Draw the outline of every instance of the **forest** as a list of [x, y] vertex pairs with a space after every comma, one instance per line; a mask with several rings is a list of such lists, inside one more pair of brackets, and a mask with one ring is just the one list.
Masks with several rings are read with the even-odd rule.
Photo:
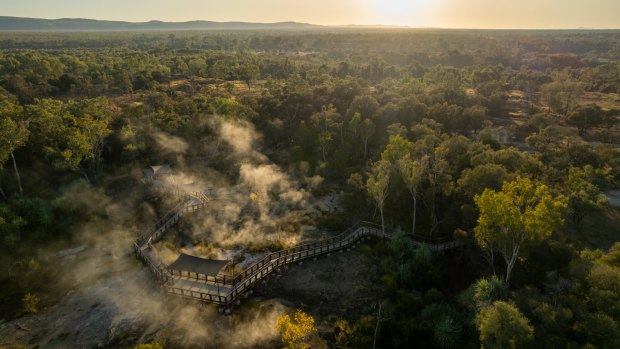
[[[57, 348], [237, 348], [620, 348], [620, 34], [611, 30], [520, 30], [354, 29], [317, 30], [0, 33], [0, 348], [52, 347]], [[150, 273], [131, 252], [131, 242], [172, 205], [143, 180], [143, 168], [168, 164], [177, 183], [198, 183], [212, 193], [212, 207], [185, 220], [159, 246], [167, 251], [192, 251], [206, 257], [230, 255], [238, 268], [264, 253], [339, 234], [360, 221], [372, 222], [392, 237], [362, 242], [355, 250], [294, 266], [258, 288], [226, 317], [214, 307], [160, 294]], [[458, 241], [459, 248], [439, 253], [415, 242]]]

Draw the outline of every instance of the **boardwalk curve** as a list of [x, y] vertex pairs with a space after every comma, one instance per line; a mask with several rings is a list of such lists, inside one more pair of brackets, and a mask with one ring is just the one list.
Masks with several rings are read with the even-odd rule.
[[[136, 254], [151, 270], [167, 293], [204, 302], [213, 303], [225, 306], [230, 306], [247, 294], [252, 288], [278, 270], [290, 264], [350, 247], [362, 239], [369, 237], [375, 237], [383, 239], [390, 239], [390, 234], [384, 233], [377, 225], [367, 222], [360, 222], [336, 236], [310, 243], [301, 244], [287, 249], [270, 253], [262, 259], [247, 268], [237, 275], [231, 276], [211, 276], [198, 274], [194, 277], [173, 272], [163, 263], [152, 244], [159, 240], [165, 232], [177, 223], [184, 215], [204, 208], [209, 203], [209, 197], [199, 192], [179, 194], [179, 203], [153, 225], [139, 236], [133, 246]], [[451, 239], [429, 241], [422, 237], [414, 236], [413, 243], [417, 246], [427, 245], [432, 251], [444, 251], [453, 249], [461, 246], [462, 242]]]

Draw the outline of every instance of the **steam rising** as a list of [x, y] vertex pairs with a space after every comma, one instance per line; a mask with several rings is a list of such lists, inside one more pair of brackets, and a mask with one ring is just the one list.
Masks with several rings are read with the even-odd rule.
[[252, 125], [246, 122], [228, 122], [226, 121], [221, 123], [219, 132], [221, 137], [226, 143], [230, 145], [235, 153], [241, 155], [250, 155], [258, 157], [263, 160], [267, 158], [263, 155], [255, 151], [254, 147], [258, 142], [260, 138], [254, 129]]
[[187, 219], [192, 223], [191, 234], [194, 240], [207, 242], [226, 248], [234, 247], [239, 248], [248, 247], [254, 244], [268, 244], [274, 242], [286, 246], [298, 243], [301, 238], [299, 212], [308, 206], [309, 193], [300, 188], [299, 182], [287, 174], [278, 166], [269, 162], [267, 157], [257, 150], [261, 137], [249, 122], [221, 121], [213, 130], [219, 137], [212, 142], [228, 144], [231, 148], [225, 154], [240, 163], [236, 183], [231, 183], [220, 174], [213, 172], [208, 175], [199, 177], [181, 171], [168, 179], [169, 184], [178, 186], [181, 182], [184, 190], [206, 192], [211, 199], [206, 209]]
[[[56, 204], [64, 209], [91, 215], [89, 222], [82, 227], [72, 245], [89, 246], [78, 254], [69, 257], [59, 257], [63, 275], [58, 284], [60, 288], [74, 290], [59, 305], [48, 311], [30, 318], [37, 330], [31, 334], [41, 345], [62, 348], [117, 345], [130, 347], [139, 342], [147, 342], [158, 339], [174, 347], [240, 348], [260, 346], [274, 346], [276, 318], [286, 310], [277, 303], [248, 310], [246, 315], [242, 309], [230, 317], [221, 316], [215, 306], [192, 303], [179, 298], [163, 294], [147, 268], [134, 258], [131, 252], [131, 245], [136, 236], [135, 228], [139, 216], [144, 217], [143, 226], [162, 214], [145, 203], [142, 195], [127, 194], [124, 200], [112, 199], [83, 181], [68, 188], [63, 196], [56, 200]], [[218, 148], [220, 143], [227, 144], [232, 152], [228, 154], [239, 164], [237, 175], [225, 176], [215, 169], [184, 167], [194, 162], [183, 159], [189, 148], [187, 141], [158, 131], [153, 137], [164, 153], [174, 153], [182, 158], [174, 167], [174, 174], [161, 180], [163, 186], [185, 190], [206, 192], [211, 199], [206, 209], [183, 219], [185, 225], [189, 224], [193, 239], [225, 248], [233, 248], [242, 251], [252, 244], [276, 240], [285, 245], [297, 244], [301, 238], [299, 211], [307, 206], [309, 195], [299, 183], [257, 150], [260, 137], [249, 123], [223, 121], [211, 126], [216, 137], [210, 141]], [[167, 264], [177, 257], [180, 249], [162, 243], [158, 253]], [[185, 247], [196, 252], [199, 247], [190, 245]], [[222, 254], [231, 252], [220, 249], [212, 253]], [[136, 209], [143, 211], [141, 215], [137, 215]]]
[[164, 150], [172, 153], [179, 154], [185, 154], [189, 148], [188, 142], [179, 137], [173, 136], [162, 132], [158, 132], [154, 134], [154, 138], [159, 146]]
[[[129, 202], [117, 203], [84, 182], [71, 188], [56, 203], [64, 209], [73, 209], [75, 204], [86, 205], [83, 209], [89, 212], [98, 212], [76, 237], [74, 244], [89, 246], [75, 255], [58, 257], [58, 262], [63, 272], [58, 284], [60, 288], [72, 290], [61, 304], [48, 311], [20, 321], [20, 325], [34, 328], [30, 334], [42, 347], [63, 348], [78, 348], [100, 346], [132, 347], [137, 343], [158, 340], [170, 347], [195, 348], [249, 348], [257, 345], [272, 346], [276, 338], [275, 325], [277, 317], [285, 311], [284, 307], [274, 302], [272, 306], [246, 311], [238, 308], [234, 315], [228, 317], [220, 315], [216, 306], [189, 302], [177, 297], [164, 295], [146, 267], [133, 257], [130, 246], [136, 235], [122, 228], [136, 218], [126, 214], [115, 215], [131, 206]], [[160, 253], [171, 257], [179, 252], [163, 249]], [[106, 207], [100, 211], [101, 205], [102, 199]], [[98, 200], [89, 200], [94, 195]]]
[[248, 164], [242, 164], [240, 170], [241, 180], [251, 188], [257, 194], [259, 198], [269, 198], [271, 193], [275, 193], [278, 199], [284, 204], [296, 205], [304, 199], [304, 194], [296, 189], [294, 187], [289, 178], [284, 174], [280, 170], [276, 165], [263, 165], [255, 166]]

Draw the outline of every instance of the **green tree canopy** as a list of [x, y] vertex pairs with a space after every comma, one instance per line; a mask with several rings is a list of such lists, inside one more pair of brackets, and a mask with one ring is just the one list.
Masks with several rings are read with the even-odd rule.
[[502, 301], [496, 301], [492, 305], [481, 310], [476, 318], [476, 322], [480, 336], [480, 341], [483, 349], [511, 349], [524, 348], [532, 341], [534, 333], [534, 329], [530, 324], [528, 319], [512, 304]]
[[608, 201], [607, 196], [602, 193], [596, 184], [597, 174], [595, 169], [592, 166], [588, 165], [582, 168], [574, 167], [569, 169], [569, 172], [565, 187], [567, 191], [568, 201], [568, 206], [570, 214], [574, 223], [579, 227], [586, 216], [594, 212], [602, 209], [606, 207]]
[[595, 104], [590, 104], [590, 105], [579, 107], [575, 110], [569, 115], [567, 120], [569, 124], [576, 127], [580, 136], [584, 136], [589, 129], [601, 125], [605, 119], [605, 114], [599, 106]]
[[19, 173], [16, 159], [14, 154], [17, 149], [25, 145], [28, 139], [30, 133], [25, 122], [21, 117], [22, 108], [13, 100], [4, 95], [0, 95], [0, 167], [2, 167], [9, 157], [12, 159], [13, 167], [21, 194], [23, 194], [23, 190]]
[[538, 184], [525, 177], [518, 177], [513, 181], [504, 183], [500, 192], [487, 189], [480, 195], [476, 195], [474, 200], [480, 212], [477, 226], [474, 231], [477, 242], [481, 247], [499, 251], [506, 264], [506, 283], [510, 282], [510, 275], [525, 242], [542, 240], [550, 236], [553, 230], [562, 223], [562, 211], [566, 206], [564, 196], [554, 197], [548, 187], [542, 184]]
[[555, 81], [544, 85], [541, 88], [541, 98], [553, 112], [563, 115], [567, 115], [575, 109], [579, 99], [584, 92], [584, 84], [581, 82], [573, 80], [566, 74], [560, 74], [555, 77]]

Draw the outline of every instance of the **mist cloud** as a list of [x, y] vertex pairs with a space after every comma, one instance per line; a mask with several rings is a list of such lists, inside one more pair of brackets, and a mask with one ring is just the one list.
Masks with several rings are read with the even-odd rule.
[[189, 148], [189, 144], [184, 140], [182, 138], [178, 137], [162, 132], [155, 132], [153, 136], [158, 145], [164, 150], [172, 153], [179, 154], [185, 154]]

